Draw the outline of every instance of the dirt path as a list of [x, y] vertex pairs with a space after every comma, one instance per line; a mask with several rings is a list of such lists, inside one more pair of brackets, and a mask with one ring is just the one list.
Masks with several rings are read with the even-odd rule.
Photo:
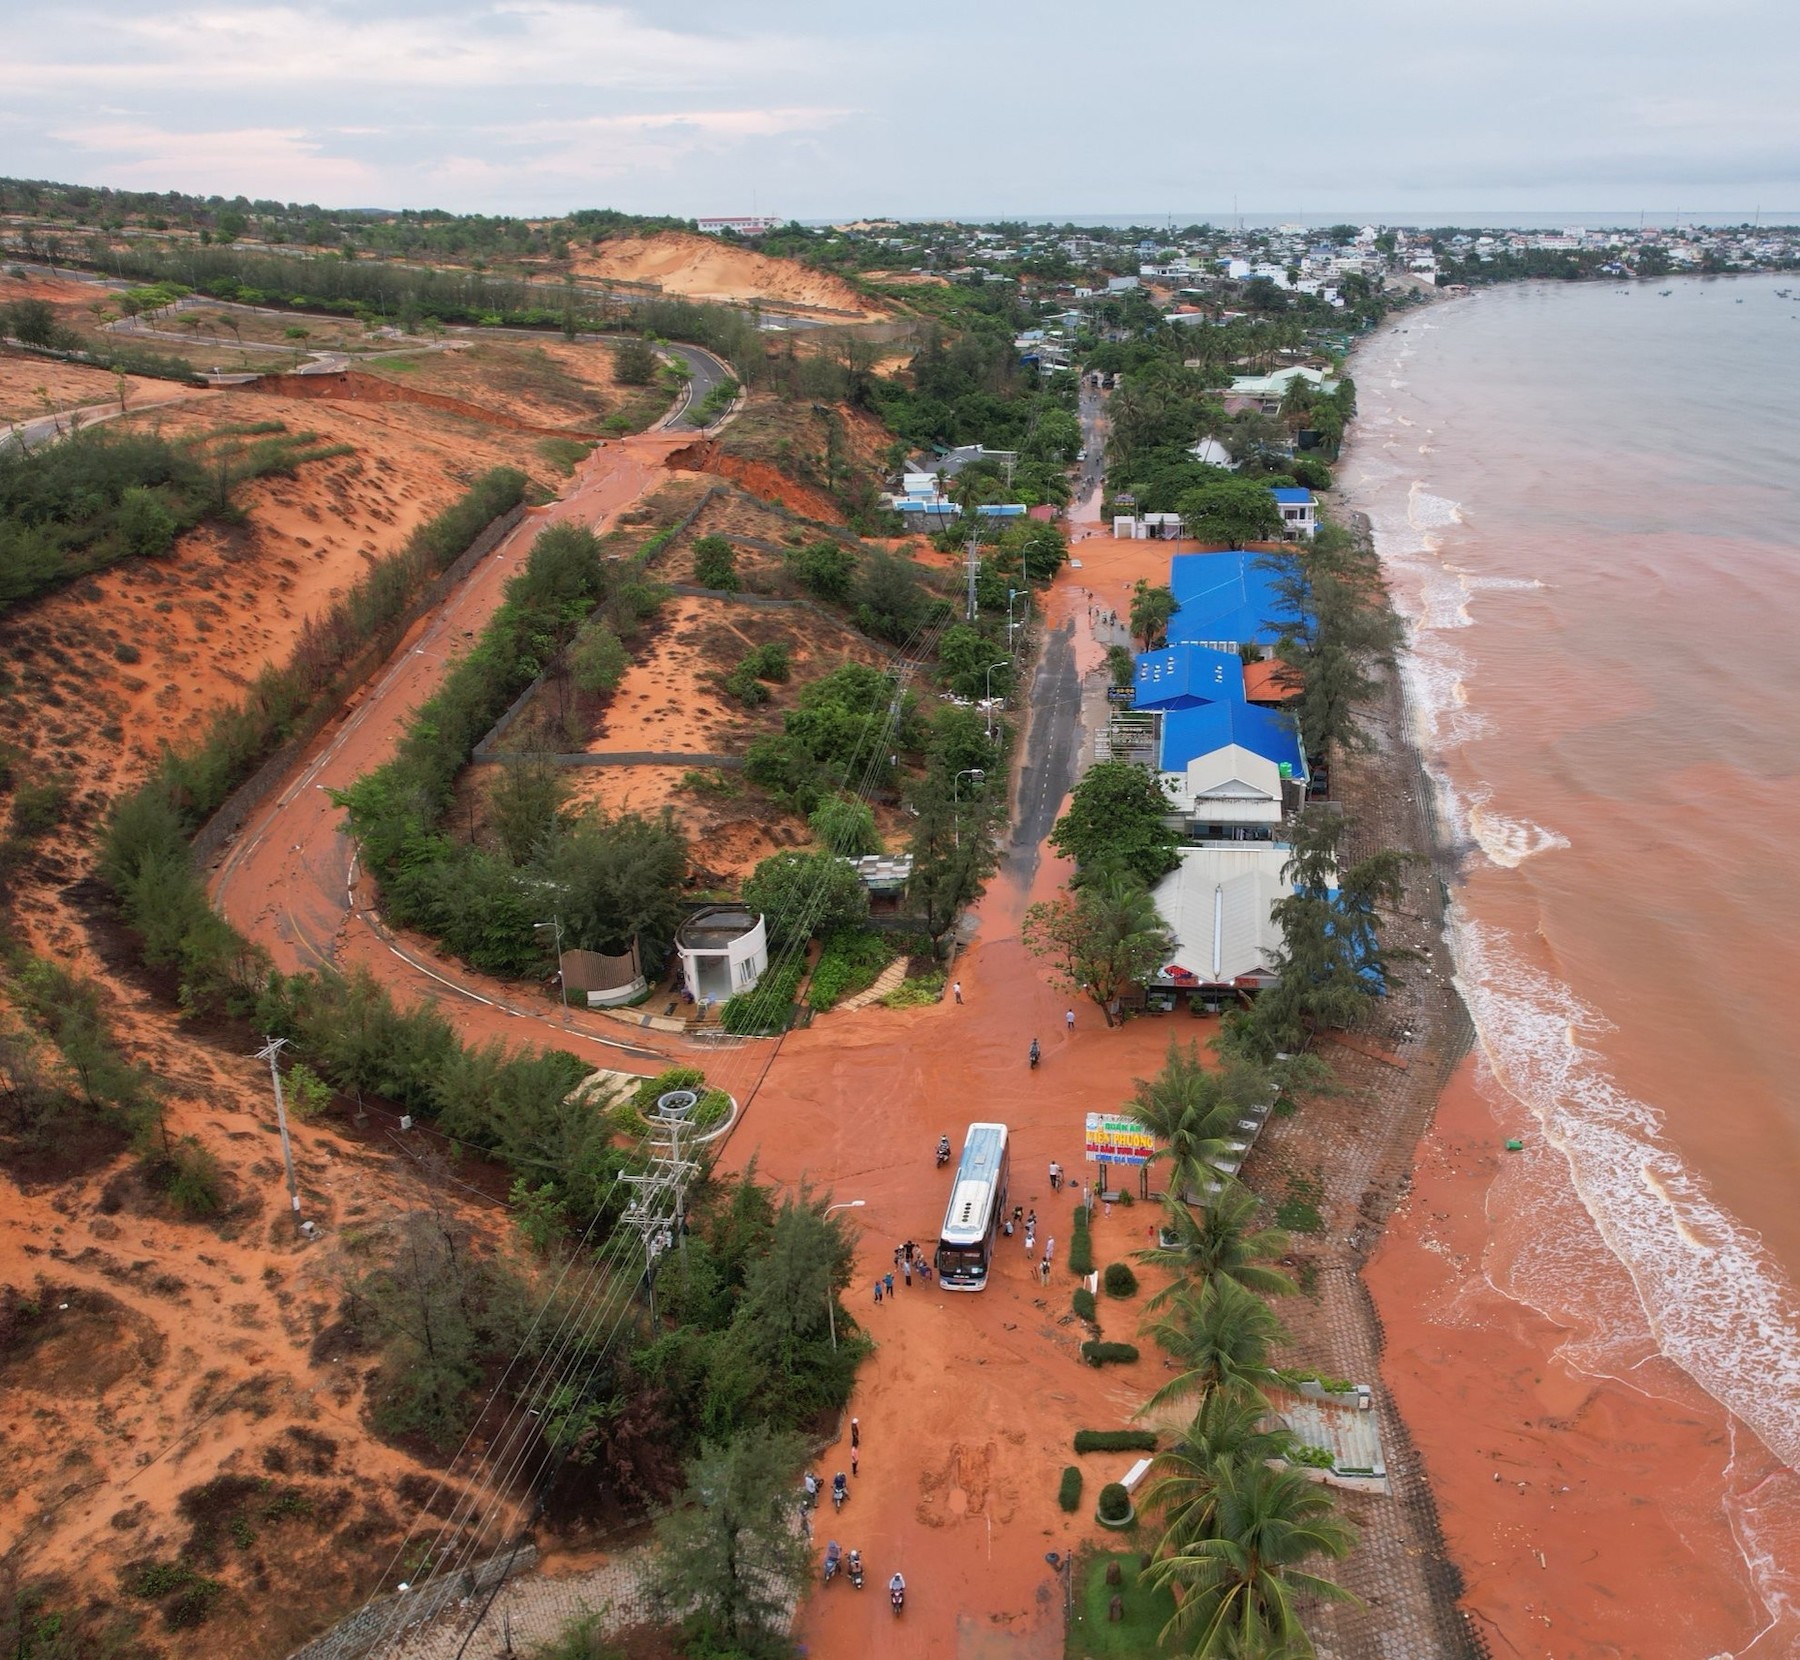
[[500, 603], [505, 582], [540, 530], [562, 520], [603, 529], [665, 477], [664, 456], [683, 441], [680, 435], [648, 434], [598, 448], [579, 468], [565, 496], [531, 513], [434, 613], [414, 628], [385, 669], [342, 718], [319, 735], [286, 788], [251, 819], [210, 880], [213, 899], [238, 928], [267, 947], [283, 972], [326, 966], [366, 966], [405, 1000], [436, 1002], [455, 1020], [466, 1041], [495, 1036], [516, 1043], [530, 1034], [629, 1069], [654, 1072], [665, 1057], [654, 1049], [622, 1039], [617, 1024], [573, 1009], [563, 1022], [551, 1010], [516, 1001], [489, 981], [388, 930], [371, 914], [369, 884], [358, 878], [353, 848], [327, 795], [392, 756], [408, 714], [434, 692], [449, 664], [471, 645]]

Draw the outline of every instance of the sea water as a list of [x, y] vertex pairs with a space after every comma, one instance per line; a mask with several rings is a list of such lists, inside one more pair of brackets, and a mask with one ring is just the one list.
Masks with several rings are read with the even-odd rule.
[[[1404, 665], [1412, 722], [1462, 857], [1450, 928], [1457, 969], [1492, 1081], [1537, 1125], [1534, 1143], [1490, 1195], [1490, 1212], [1515, 1219], [1487, 1266], [1494, 1283], [1568, 1327], [1563, 1358], [1597, 1375], [1627, 1377], [1644, 1353], [1660, 1351], [1788, 1465], [1800, 1464], [1800, 660], [1800, 296], [1800, 277], [1503, 287], [1408, 314], [1356, 351], [1359, 423], [1339, 479], [1344, 502], [1365, 510], [1410, 641]], [[1773, 1502], [1720, 1494], [1770, 1607], [1794, 1596], [1800, 1542]]]

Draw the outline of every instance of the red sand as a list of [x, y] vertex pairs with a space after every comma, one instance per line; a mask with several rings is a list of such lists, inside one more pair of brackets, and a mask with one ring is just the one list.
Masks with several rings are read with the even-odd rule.
[[1759, 1633], [1764, 1621], [1717, 1494], [1725, 1475], [1742, 1504], [1789, 1504], [1793, 1477], [1673, 1365], [1651, 1353], [1631, 1369], [1631, 1383], [1581, 1373], [1558, 1354], [1572, 1334], [1496, 1289], [1487, 1274], [1494, 1182], [1505, 1160], [1504, 1139], [1525, 1126], [1497, 1120], [1471, 1059], [1448, 1087], [1421, 1151], [1412, 1195], [1395, 1213], [1366, 1275], [1388, 1333], [1383, 1372], [1427, 1467], [1448, 1545], [1467, 1578], [1466, 1604], [1499, 1653], [1566, 1657], [1793, 1653], [1794, 1628]]

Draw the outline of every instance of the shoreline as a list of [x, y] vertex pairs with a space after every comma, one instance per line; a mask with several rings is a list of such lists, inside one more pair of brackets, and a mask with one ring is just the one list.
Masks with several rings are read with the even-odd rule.
[[[1574, 1194], [1562, 1156], [1484, 1050], [1471, 1011], [1451, 987], [1470, 1044], [1438, 1090], [1417, 1141], [1408, 1194], [1393, 1207], [1368, 1255], [1366, 1281], [1375, 1316], [1388, 1333], [1381, 1378], [1420, 1449], [1465, 1612], [1495, 1653], [1770, 1655], [1789, 1652], [1780, 1565], [1759, 1557], [1759, 1523], [1784, 1520], [1783, 1465], [1747, 1427], [1650, 1341], [1624, 1358], [1616, 1373], [1583, 1370], [1567, 1352], [1590, 1334], [1533, 1305], [1505, 1282], [1519, 1252], [1554, 1253], [1560, 1240], [1588, 1245], [1597, 1225]], [[1400, 672], [1404, 746], [1420, 779], [1422, 845], [1441, 884], [1440, 934], [1433, 953], [1455, 975], [1461, 851], [1444, 831], [1444, 790], [1406, 695], [1410, 629]], [[1366, 522], [1371, 504], [1348, 481], [1356, 445], [1378, 440], [1360, 416], [1340, 457], [1340, 503]], [[1578, 1272], [1617, 1277], [1625, 1294], [1637, 1300], [1625, 1267], [1596, 1234]], [[1397, 325], [1399, 318], [1358, 346], [1350, 364]], [[1392, 603], [1392, 565], [1374, 538]], [[1519, 1154], [1504, 1150], [1509, 1136], [1525, 1142]]]

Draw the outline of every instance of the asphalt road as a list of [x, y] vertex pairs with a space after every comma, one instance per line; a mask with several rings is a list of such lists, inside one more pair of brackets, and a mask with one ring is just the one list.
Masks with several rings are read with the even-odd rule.
[[670, 354], [681, 358], [686, 365], [689, 378], [685, 399], [676, 412], [662, 423], [664, 431], [702, 431], [706, 423], [699, 411], [714, 388], [732, 378], [729, 368], [723, 361], [698, 346], [670, 342], [664, 349]]
[[1029, 887], [1060, 806], [1074, 782], [1078, 724], [1081, 711], [1081, 687], [1073, 649], [1074, 624], [1072, 619], [1047, 635], [1031, 688], [1024, 756], [1019, 773], [1013, 831], [1008, 848], [1008, 871]]

